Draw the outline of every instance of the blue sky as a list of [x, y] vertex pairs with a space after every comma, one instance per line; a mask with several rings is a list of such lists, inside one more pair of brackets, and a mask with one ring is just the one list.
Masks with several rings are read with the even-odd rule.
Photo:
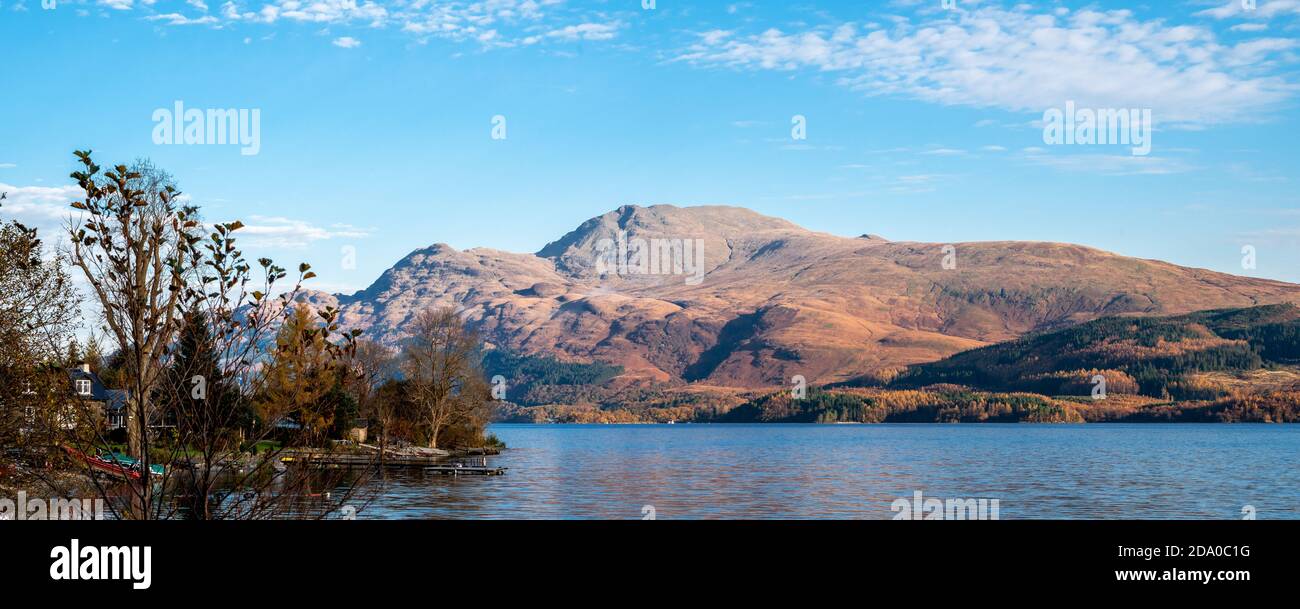
[[[246, 253], [290, 264], [309, 260], [320, 276], [313, 288], [348, 292], [363, 288], [406, 253], [436, 242], [531, 253], [589, 218], [624, 204], [736, 204], [835, 234], [922, 241], [1043, 240], [1081, 243], [1125, 254], [1229, 272], [1300, 282], [1300, 153], [1296, 152], [1300, 0], [1261, 0], [1249, 11], [1238, 0], [1172, 1], [1141, 5], [1116, 2], [993, 2], [922, 0], [867, 2], [727, 2], [643, 1], [499, 0], [468, 2], [61, 0], [49, 11], [37, 0], [0, 0], [0, 189], [10, 193], [2, 213], [51, 230], [67, 211], [74, 149], [92, 148], [101, 165], [146, 156], [171, 172], [209, 220], [244, 220]], [[1135, 157], [1125, 145], [1050, 146], [1043, 144], [1042, 113], [1068, 101], [1088, 108], [1151, 109], [1155, 128], [1150, 155]], [[153, 112], [180, 100], [189, 108], [258, 109], [261, 150], [244, 156], [237, 145], [155, 145]], [[1244, 245], [1256, 247], [1258, 268], [1242, 269]], [[506, 139], [491, 138], [494, 116], [506, 117]], [[791, 137], [795, 116], [806, 119], [807, 139]], [[356, 269], [341, 264], [346, 246], [356, 249]]]

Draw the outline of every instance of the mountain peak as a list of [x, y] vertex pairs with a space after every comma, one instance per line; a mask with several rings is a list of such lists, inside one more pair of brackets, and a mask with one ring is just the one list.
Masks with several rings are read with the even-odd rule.
[[589, 271], [599, 242], [604, 239], [617, 240], [621, 231], [627, 238], [697, 240], [703, 240], [709, 251], [718, 252], [729, 250], [729, 242], [764, 231], [777, 231], [807, 233], [806, 229], [783, 219], [763, 215], [745, 208], [716, 205], [681, 207], [664, 204], [646, 206], [624, 205], [602, 215], [591, 218], [559, 239], [548, 244], [537, 252], [538, 256], [554, 260], [558, 269], [571, 274], [584, 274]]

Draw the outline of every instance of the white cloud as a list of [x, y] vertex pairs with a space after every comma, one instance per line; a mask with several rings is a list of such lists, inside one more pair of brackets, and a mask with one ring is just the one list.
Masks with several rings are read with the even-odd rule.
[[1234, 17], [1268, 19], [1282, 15], [1300, 15], [1300, 0], [1259, 0], [1252, 9], [1244, 8], [1242, 0], [1221, 0], [1224, 4], [1218, 7], [1201, 11], [1197, 15], [1225, 19]]
[[617, 22], [612, 23], [584, 23], [576, 25], [572, 25], [549, 31], [546, 36], [569, 41], [584, 40], [608, 40], [615, 37], [620, 26]]
[[478, 29], [485, 28], [499, 24], [541, 21], [546, 15], [546, 8], [561, 4], [558, 0], [483, 0], [478, 2], [458, 3], [432, 3], [418, 2], [412, 5], [412, 10], [404, 11], [403, 15], [413, 23], [423, 19], [426, 26], [436, 24], [430, 31], [441, 31]]
[[345, 36], [343, 37], [336, 38], [331, 42], [335, 46], [347, 49], [355, 48], [361, 46], [361, 41], [351, 37]]
[[1030, 163], [1067, 172], [1080, 172], [1104, 175], [1119, 176], [1148, 175], [1167, 175], [1185, 173], [1197, 169], [1182, 161], [1166, 157], [1146, 156], [1136, 156], [1125, 154], [1083, 153], [1066, 152], [1062, 150], [1048, 151], [1042, 148], [1034, 147], [1024, 149], [1022, 159]]
[[[56, 187], [18, 186], [0, 183], [0, 192], [7, 196], [0, 204], [0, 221], [13, 219], [38, 229], [38, 235], [48, 242], [61, 242], [66, 221], [75, 213], [80, 213], [70, 207], [71, 202], [84, 198], [84, 191], [73, 185]], [[253, 215], [234, 235], [247, 245], [268, 248], [302, 249], [314, 242], [332, 239], [357, 239], [369, 237], [374, 230], [343, 224], [332, 224], [328, 226], [318, 226], [306, 221], [282, 217], [270, 217]]]
[[144, 19], [152, 21], [165, 21], [167, 25], [175, 26], [188, 25], [200, 25], [216, 23], [219, 19], [209, 15], [197, 18], [190, 18], [184, 15], [177, 13], [168, 13], [148, 16]]
[[271, 3], [262, 4], [260, 9], [254, 10], [244, 8], [244, 3], [231, 0], [222, 5], [221, 15], [228, 21], [244, 21], [271, 24], [282, 19], [299, 22], [330, 24], [343, 24], [357, 22], [368, 23], [374, 26], [382, 26], [389, 17], [389, 11], [381, 5], [369, 0], [361, 2], [354, 0], [317, 0], [313, 1], [291, 0], [277, 0]]
[[966, 150], [950, 148], [938, 147], [936, 148], [932, 148], [921, 152], [922, 155], [937, 156], [965, 156]]
[[676, 60], [696, 65], [744, 70], [806, 71], [837, 76], [836, 82], [866, 94], [903, 96], [946, 105], [963, 105], [1039, 113], [1071, 99], [1083, 107], [1152, 108], [1157, 121], [1167, 125], [1197, 124], [1256, 120], [1292, 96], [1297, 88], [1279, 75], [1274, 62], [1288, 59], [1284, 52], [1298, 47], [1295, 39], [1256, 39], [1235, 44], [1221, 43], [1209, 28], [1169, 24], [1161, 20], [1142, 21], [1126, 10], [1103, 11], [1058, 9], [1044, 14], [1027, 4], [1013, 8], [979, 7], [957, 13], [913, 18], [898, 17], [891, 29], [861, 28], [851, 23], [830, 27], [805, 27], [789, 33], [776, 29], [745, 35], [714, 31], [702, 33]]
[[571, 11], [562, 11], [563, 0], [483, 0], [469, 3], [432, 3], [416, 2], [393, 14], [395, 20], [402, 22], [402, 31], [420, 36], [422, 42], [432, 37], [457, 41], [476, 41], [488, 47], [507, 47], [535, 45], [547, 41], [561, 42], [604, 41], [614, 39], [622, 25], [619, 21], [605, 22], [582, 20], [577, 23], [563, 25], [556, 22], [572, 19]]
[[70, 206], [72, 201], [84, 198], [84, 192], [78, 186], [45, 187], [39, 186], [17, 186], [0, 183], [0, 192], [7, 196], [0, 204], [0, 221], [14, 219], [38, 230], [38, 235], [47, 242], [58, 242], [66, 221], [74, 210]]
[[242, 229], [234, 233], [237, 238], [243, 237], [250, 245], [261, 247], [297, 249], [303, 248], [314, 242], [338, 238], [364, 238], [370, 236], [373, 230], [360, 228], [345, 224], [334, 224], [327, 227], [320, 227], [305, 221], [281, 217], [252, 216]]
[[903, 183], [909, 183], [914, 184], [931, 182], [949, 177], [941, 174], [917, 174], [913, 175], [901, 175], [896, 177], [896, 181]]
[[[622, 22], [605, 20], [602, 12], [568, 8], [564, 0], [472, 0], [468, 1], [412, 0], [225, 0], [210, 14], [207, 0], [183, 0], [203, 16], [189, 17], [177, 12], [151, 13], [143, 18], [172, 25], [247, 23], [269, 26], [284, 22], [312, 23], [327, 26], [355, 25], [384, 28], [394, 25], [402, 32], [418, 37], [421, 44], [433, 38], [462, 42], [475, 42], [487, 48], [531, 45], [548, 41], [558, 44], [585, 41], [607, 41], [615, 38], [622, 27]], [[104, 6], [125, 11], [137, 6], [136, 0], [94, 0]], [[138, 5], [152, 6], [156, 0], [140, 0]]]

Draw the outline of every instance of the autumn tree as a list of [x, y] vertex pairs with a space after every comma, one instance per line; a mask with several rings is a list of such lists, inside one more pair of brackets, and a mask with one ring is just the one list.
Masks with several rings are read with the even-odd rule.
[[87, 338], [83, 358], [84, 362], [90, 367], [91, 372], [98, 374], [103, 370], [104, 362], [104, 354], [102, 350], [102, 346], [96, 334], [92, 332]]
[[[59, 356], [59, 348], [77, 326], [80, 300], [66, 272], [64, 258], [48, 255], [35, 229], [11, 220], [0, 222], [0, 447], [17, 446], [22, 439], [32, 440], [36, 434], [33, 417], [54, 407], [66, 396], [67, 378], [63, 371], [52, 365]], [[0, 209], [6, 196], [0, 193]]]
[[255, 400], [261, 418], [270, 425], [291, 421], [301, 426], [312, 441], [324, 439], [333, 425], [335, 404], [326, 399], [334, 390], [344, 370], [326, 337], [328, 328], [321, 326], [319, 317], [308, 305], [300, 303], [291, 309], [278, 333], [263, 375], [262, 387]]

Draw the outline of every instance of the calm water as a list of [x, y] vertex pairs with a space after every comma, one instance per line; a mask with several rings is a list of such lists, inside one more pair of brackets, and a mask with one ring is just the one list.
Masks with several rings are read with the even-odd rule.
[[1240, 518], [1243, 504], [1254, 505], [1259, 518], [1300, 518], [1300, 426], [1163, 424], [1025, 425], [758, 425], [494, 425], [491, 430], [512, 448], [488, 463], [511, 468], [507, 476], [454, 478], [411, 472], [390, 473], [377, 500], [358, 516], [364, 518], [640, 519], [643, 506], [653, 506], [658, 519], [769, 518], [888, 519], [892, 501], [920, 489], [926, 497], [999, 499], [1002, 518]]

